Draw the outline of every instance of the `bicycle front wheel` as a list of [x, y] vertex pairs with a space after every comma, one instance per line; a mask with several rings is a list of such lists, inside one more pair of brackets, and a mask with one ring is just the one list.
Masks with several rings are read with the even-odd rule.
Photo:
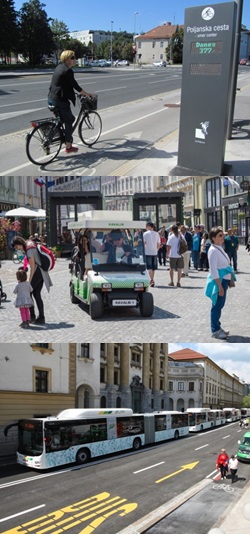
[[22, 260], [18, 255], [16, 252], [14, 252], [12, 258], [14, 264], [18, 264], [22, 262]]
[[85, 114], [79, 125], [78, 132], [80, 138], [82, 142], [86, 145], [91, 146], [96, 143], [99, 138], [101, 134], [102, 128], [102, 121], [100, 115], [95, 111], [90, 111]]
[[26, 142], [26, 153], [29, 160], [36, 165], [43, 165], [49, 163], [55, 159], [59, 152], [63, 143], [61, 131], [58, 125], [53, 122], [47, 121], [49, 122], [43, 122], [34, 127], [32, 131], [27, 135]]

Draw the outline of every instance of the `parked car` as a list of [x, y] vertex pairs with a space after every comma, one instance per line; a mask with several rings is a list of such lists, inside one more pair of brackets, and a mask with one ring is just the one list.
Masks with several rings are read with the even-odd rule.
[[154, 66], [159, 67], [165, 67], [167, 66], [167, 62], [165, 61], [157, 61], [153, 63]]
[[237, 454], [238, 459], [241, 461], [250, 461], [250, 433], [249, 431], [245, 433], [241, 441], [239, 440], [238, 442], [239, 446]]
[[129, 66], [130, 64], [128, 60], [119, 60], [117, 63], [118, 66]]
[[239, 63], [241, 64], [239, 65], [248, 65], [249, 67], [250, 63], [250, 60], [246, 59], [248, 58], [244, 58], [242, 59], [241, 59]]

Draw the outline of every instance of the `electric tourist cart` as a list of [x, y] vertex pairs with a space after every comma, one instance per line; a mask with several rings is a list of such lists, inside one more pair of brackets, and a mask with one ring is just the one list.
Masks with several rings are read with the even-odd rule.
[[73, 251], [70, 267], [71, 276], [70, 285], [70, 295], [72, 303], [83, 302], [89, 306], [91, 319], [101, 318], [105, 309], [138, 308], [143, 318], [152, 316], [154, 307], [152, 293], [149, 293], [150, 281], [145, 262], [145, 254], [143, 240], [143, 231], [145, 227], [145, 221], [132, 221], [132, 213], [120, 211], [89, 211], [79, 215], [78, 221], [68, 223], [68, 228], [76, 233], [78, 245]]

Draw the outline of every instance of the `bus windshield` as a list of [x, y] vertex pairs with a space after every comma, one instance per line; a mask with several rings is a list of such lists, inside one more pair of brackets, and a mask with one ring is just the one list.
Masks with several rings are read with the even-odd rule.
[[18, 452], [22, 454], [28, 455], [39, 456], [43, 453], [43, 439], [42, 420], [21, 420], [19, 423], [19, 433]]

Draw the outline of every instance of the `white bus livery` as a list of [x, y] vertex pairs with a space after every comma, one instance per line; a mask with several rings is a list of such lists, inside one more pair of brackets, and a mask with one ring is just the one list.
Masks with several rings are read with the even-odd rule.
[[189, 434], [188, 414], [175, 411], [156, 412], [145, 414], [135, 414], [129, 409], [71, 409], [62, 411], [55, 417], [25, 419], [18, 421], [18, 439], [17, 462], [23, 465], [38, 469], [44, 469], [76, 462], [83, 465], [90, 459], [117, 452], [132, 449], [137, 450], [142, 446], [159, 442], [170, 439], [176, 439]]

